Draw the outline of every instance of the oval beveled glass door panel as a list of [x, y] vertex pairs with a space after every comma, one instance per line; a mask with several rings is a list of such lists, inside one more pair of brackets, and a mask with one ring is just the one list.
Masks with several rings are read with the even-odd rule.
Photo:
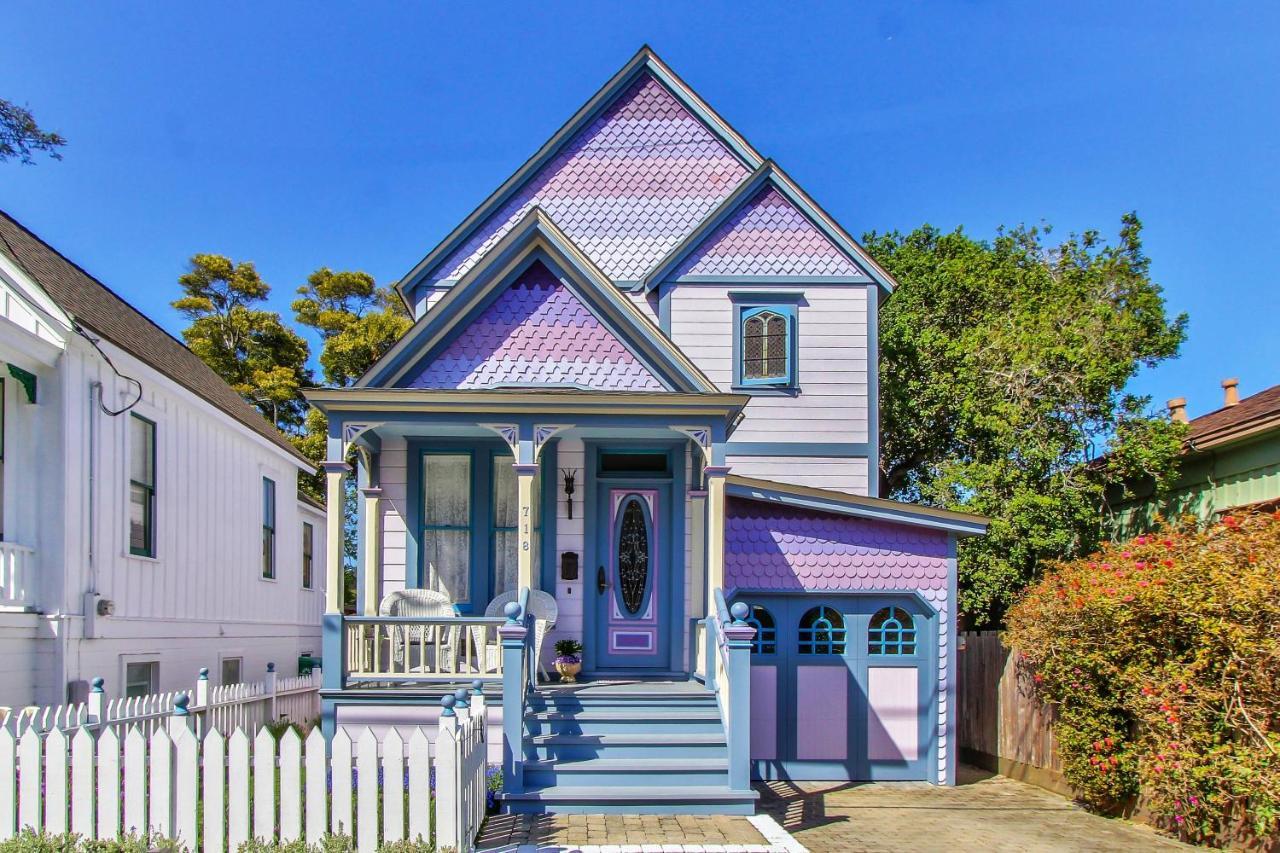
[[634, 496], [625, 499], [618, 530], [617, 553], [617, 565], [622, 604], [630, 614], [638, 614], [644, 603], [649, 579], [650, 564], [648, 519], [640, 499]]

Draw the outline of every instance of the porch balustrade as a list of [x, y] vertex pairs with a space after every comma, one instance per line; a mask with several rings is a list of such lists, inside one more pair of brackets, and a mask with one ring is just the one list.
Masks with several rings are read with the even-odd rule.
[[715, 691], [729, 747], [729, 781], [731, 789], [750, 790], [751, 661], [750, 657], [755, 628], [745, 621], [751, 609], [742, 602], [734, 603], [732, 610], [727, 608], [722, 589], [716, 588], [713, 593], [713, 613], [707, 617], [708, 627], [705, 636], [708, 647], [706, 651], [707, 686]]
[[345, 676], [347, 681], [384, 682], [408, 682], [455, 681], [461, 678], [500, 681], [503, 669], [501, 641], [497, 629], [507, 623], [503, 617], [478, 617], [348, 616], [343, 619], [345, 635]]
[[35, 553], [34, 549], [11, 542], [0, 542], [0, 608], [9, 609], [24, 609], [34, 605], [34, 574]]

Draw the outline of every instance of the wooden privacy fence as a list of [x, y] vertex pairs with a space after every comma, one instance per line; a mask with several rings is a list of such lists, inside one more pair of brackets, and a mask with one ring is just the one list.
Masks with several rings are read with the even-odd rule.
[[111, 726], [95, 732], [83, 726], [70, 735], [56, 728], [46, 733], [28, 727], [19, 737], [0, 729], [0, 842], [27, 828], [56, 835], [69, 831], [94, 840], [153, 833], [196, 851], [234, 851], [248, 840], [319, 843], [326, 834], [351, 835], [361, 853], [374, 852], [381, 843], [432, 838], [433, 803], [436, 849], [472, 850], [486, 811], [486, 709], [483, 694], [459, 690], [459, 698], [445, 696], [433, 758], [426, 733], [418, 727], [406, 743], [393, 727], [380, 742], [367, 727], [353, 739], [340, 729], [328, 748], [318, 728], [304, 740], [291, 728], [278, 741], [267, 728], [251, 736], [239, 727], [228, 738], [214, 728], [202, 737], [196, 733], [192, 716], [180, 700], [165, 724], [148, 733], [134, 725], [122, 733]]
[[1069, 795], [1071, 791], [1064, 778], [1053, 732], [1054, 709], [1037, 698], [1031, 674], [1018, 666], [1015, 653], [1003, 646], [998, 632], [964, 632], [958, 657], [958, 733], [962, 759], [977, 766]]
[[[263, 681], [215, 686], [209, 684], [207, 667], [199, 672], [188, 709], [198, 735], [213, 729], [226, 733], [238, 728], [253, 730], [267, 723], [284, 720], [305, 724], [319, 717], [322, 676], [319, 668], [305, 676], [278, 678], [273, 664], [269, 664]], [[4, 713], [0, 718], [0, 727], [18, 738], [30, 727], [42, 733], [57, 729], [70, 736], [80, 727], [115, 728], [119, 734], [131, 727], [140, 728], [148, 737], [155, 729], [165, 726], [179, 697], [187, 694], [181, 691], [108, 699], [103, 689], [104, 679], [94, 678], [87, 702], [53, 706], [33, 706]]]

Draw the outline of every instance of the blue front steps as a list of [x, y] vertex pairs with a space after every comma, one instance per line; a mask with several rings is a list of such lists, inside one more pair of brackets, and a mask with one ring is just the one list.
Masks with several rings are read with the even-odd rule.
[[573, 686], [543, 685], [529, 695], [524, 722], [523, 753], [524, 792], [501, 794], [505, 810], [520, 813], [626, 813], [753, 814], [757, 796], [754, 791], [730, 789], [728, 775], [728, 745], [715, 696], [696, 682], [614, 682]]

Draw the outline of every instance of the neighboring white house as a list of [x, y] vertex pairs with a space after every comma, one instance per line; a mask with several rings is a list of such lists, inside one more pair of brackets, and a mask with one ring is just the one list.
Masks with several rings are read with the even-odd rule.
[[4, 213], [0, 216], [0, 705], [49, 704], [84, 698], [94, 677], [102, 676], [109, 697], [190, 686], [202, 666], [216, 683], [260, 678], [269, 661], [284, 675], [296, 674], [299, 655], [320, 653], [320, 618], [323, 610], [324, 514], [319, 506], [298, 496], [298, 474], [313, 466], [194, 354], [123, 300]]

